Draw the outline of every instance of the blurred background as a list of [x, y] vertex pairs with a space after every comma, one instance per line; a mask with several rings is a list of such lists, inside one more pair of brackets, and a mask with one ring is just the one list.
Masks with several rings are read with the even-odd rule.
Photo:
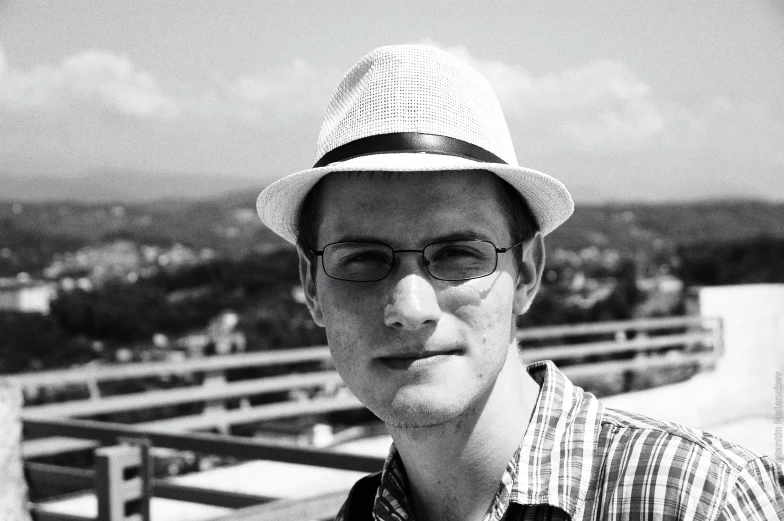
[[[188, 510], [172, 498], [154, 504], [158, 516], [207, 519], [239, 507], [292, 496], [290, 489], [269, 490], [291, 472], [291, 483], [313, 480], [313, 491], [342, 493], [387, 450], [389, 440], [371, 414], [360, 407], [330, 368], [324, 332], [310, 320], [299, 283], [295, 250], [259, 223], [254, 200], [264, 185], [313, 164], [316, 138], [328, 99], [344, 71], [375, 46], [398, 43], [427, 43], [449, 51], [476, 67], [494, 86], [507, 118], [520, 164], [551, 174], [566, 184], [577, 203], [573, 218], [548, 237], [544, 285], [530, 312], [519, 320], [521, 345], [528, 360], [551, 358], [578, 384], [614, 405], [713, 432], [764, 453], [781, 458], [781, 375], [784, 332], [784, 6], [772, 0], [674, 2], [560, 2], [513, 5], [507, 2], [395, 2], [394, 6], [365, 2], [86, 2], [0, 1], [0, 373], [20, 389], [25, 426], [23, 453], [31, 497], [53, 511], [86, 516], [98, 507], [91, 492], [45, 503], [63, 492], [63, 467], [93, 473], [96, 446], [110, 441], [77, 429], [68, 438], [53, 436], [63, 418], [142, 425], [149, 429], [252, 437], [261, 443], [364, 455], [336, 470], [308, 452], [264, 472], [278, 477], [264, 489], [241, 489], [261, 472], [235, 453], [211, 454], [158, 439], [154, 475], [196, 480], [179, 496], [192, 498], [199, 473], [219, 471], [237, 498]], [[312, 457], [299, 475], [292, 468]]]

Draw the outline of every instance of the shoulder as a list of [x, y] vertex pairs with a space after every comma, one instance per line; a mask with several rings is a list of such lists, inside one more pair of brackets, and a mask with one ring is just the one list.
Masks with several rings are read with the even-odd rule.
[[641, 509], [660, 509], [667, 519], [687, 519], [716, 520], [742, 481], [755, 479], [749, 471], [765, 456], [701, 430], [688, 428], [678, 424], [657, 420], [638, 414], [604, 407], [602, 416], [600, 433], [596, 441], [599, 480], [596, 487], [604, 502], [622, 508], [622, 502], [639, 503]]
[[376, 493], [380, 484], [381, 478], [381, 472], [377, 472], [362, 478], [355, 483], [336, 516], [335, 521], [372, 521], [372, 514]]
[[784, 469], [769, 457], [761, 456], [748, 462], [740, 472], [725, 503], [720, 520], [725, 521], [734, 520], [755, 521], [764, 521], [770, 519], [784, 519]]
[[702, 430], [690, 428], [676, 423], [658, 420], [640, 414], [604, 407], [601, 422], [603, 431], [607, 431], [607, 436], [616, 440], [621, 439], [632, 446], [649, 449], [646, 454], [660, 454], [667, 449], [679, 455], [686, 452], [700, 458], [708, 458], [710, 464], [727, 473], [737, 474], [751, 461], [763, 455]]

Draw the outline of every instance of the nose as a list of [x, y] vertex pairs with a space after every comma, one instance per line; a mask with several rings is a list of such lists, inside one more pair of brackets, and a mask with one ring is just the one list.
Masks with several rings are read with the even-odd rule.
[[386, 325], [393, 328], [413, 331], [425, 326], [436, 324], [442, 316], [435, 289], [432, 284], [432, 280], [424, 267], [419, 265], [420, 256], [413, 255], [397, 256], [397, 264], [389, 275], [390, 279], [389, 299], [384, 311], [384, 319]]

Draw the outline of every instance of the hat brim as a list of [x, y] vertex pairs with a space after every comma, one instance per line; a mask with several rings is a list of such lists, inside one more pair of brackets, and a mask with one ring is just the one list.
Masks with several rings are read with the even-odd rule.
[[569, 218], [575, 208], [569, 192], [561, 182], [544, 173], [524, 167], [475, 161], [453, 156], [422, 153], [387, 153], [363, 156], [317, 168], [308, 169], [287, 176], [269, 185], [258, 196], [256, 206], [259, 217], [266, 226], [292, 244], [297, 244], [298, 218], [303, 201], [312, 187], [324, 176], [333, 172], [374, 171], [385, 172], [486, 170], [495, 174], [515, 188], [526, 201], [543, 235], [547, 235]]

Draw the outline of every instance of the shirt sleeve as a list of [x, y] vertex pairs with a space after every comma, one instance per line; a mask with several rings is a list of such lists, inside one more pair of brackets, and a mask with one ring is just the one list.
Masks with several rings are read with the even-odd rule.
[[740, 474], [726, 501], [723, 509], [717, 521], [759, 521], [784, 520], [784, 469], [769, 457], [759, 457], [748, 462]]

